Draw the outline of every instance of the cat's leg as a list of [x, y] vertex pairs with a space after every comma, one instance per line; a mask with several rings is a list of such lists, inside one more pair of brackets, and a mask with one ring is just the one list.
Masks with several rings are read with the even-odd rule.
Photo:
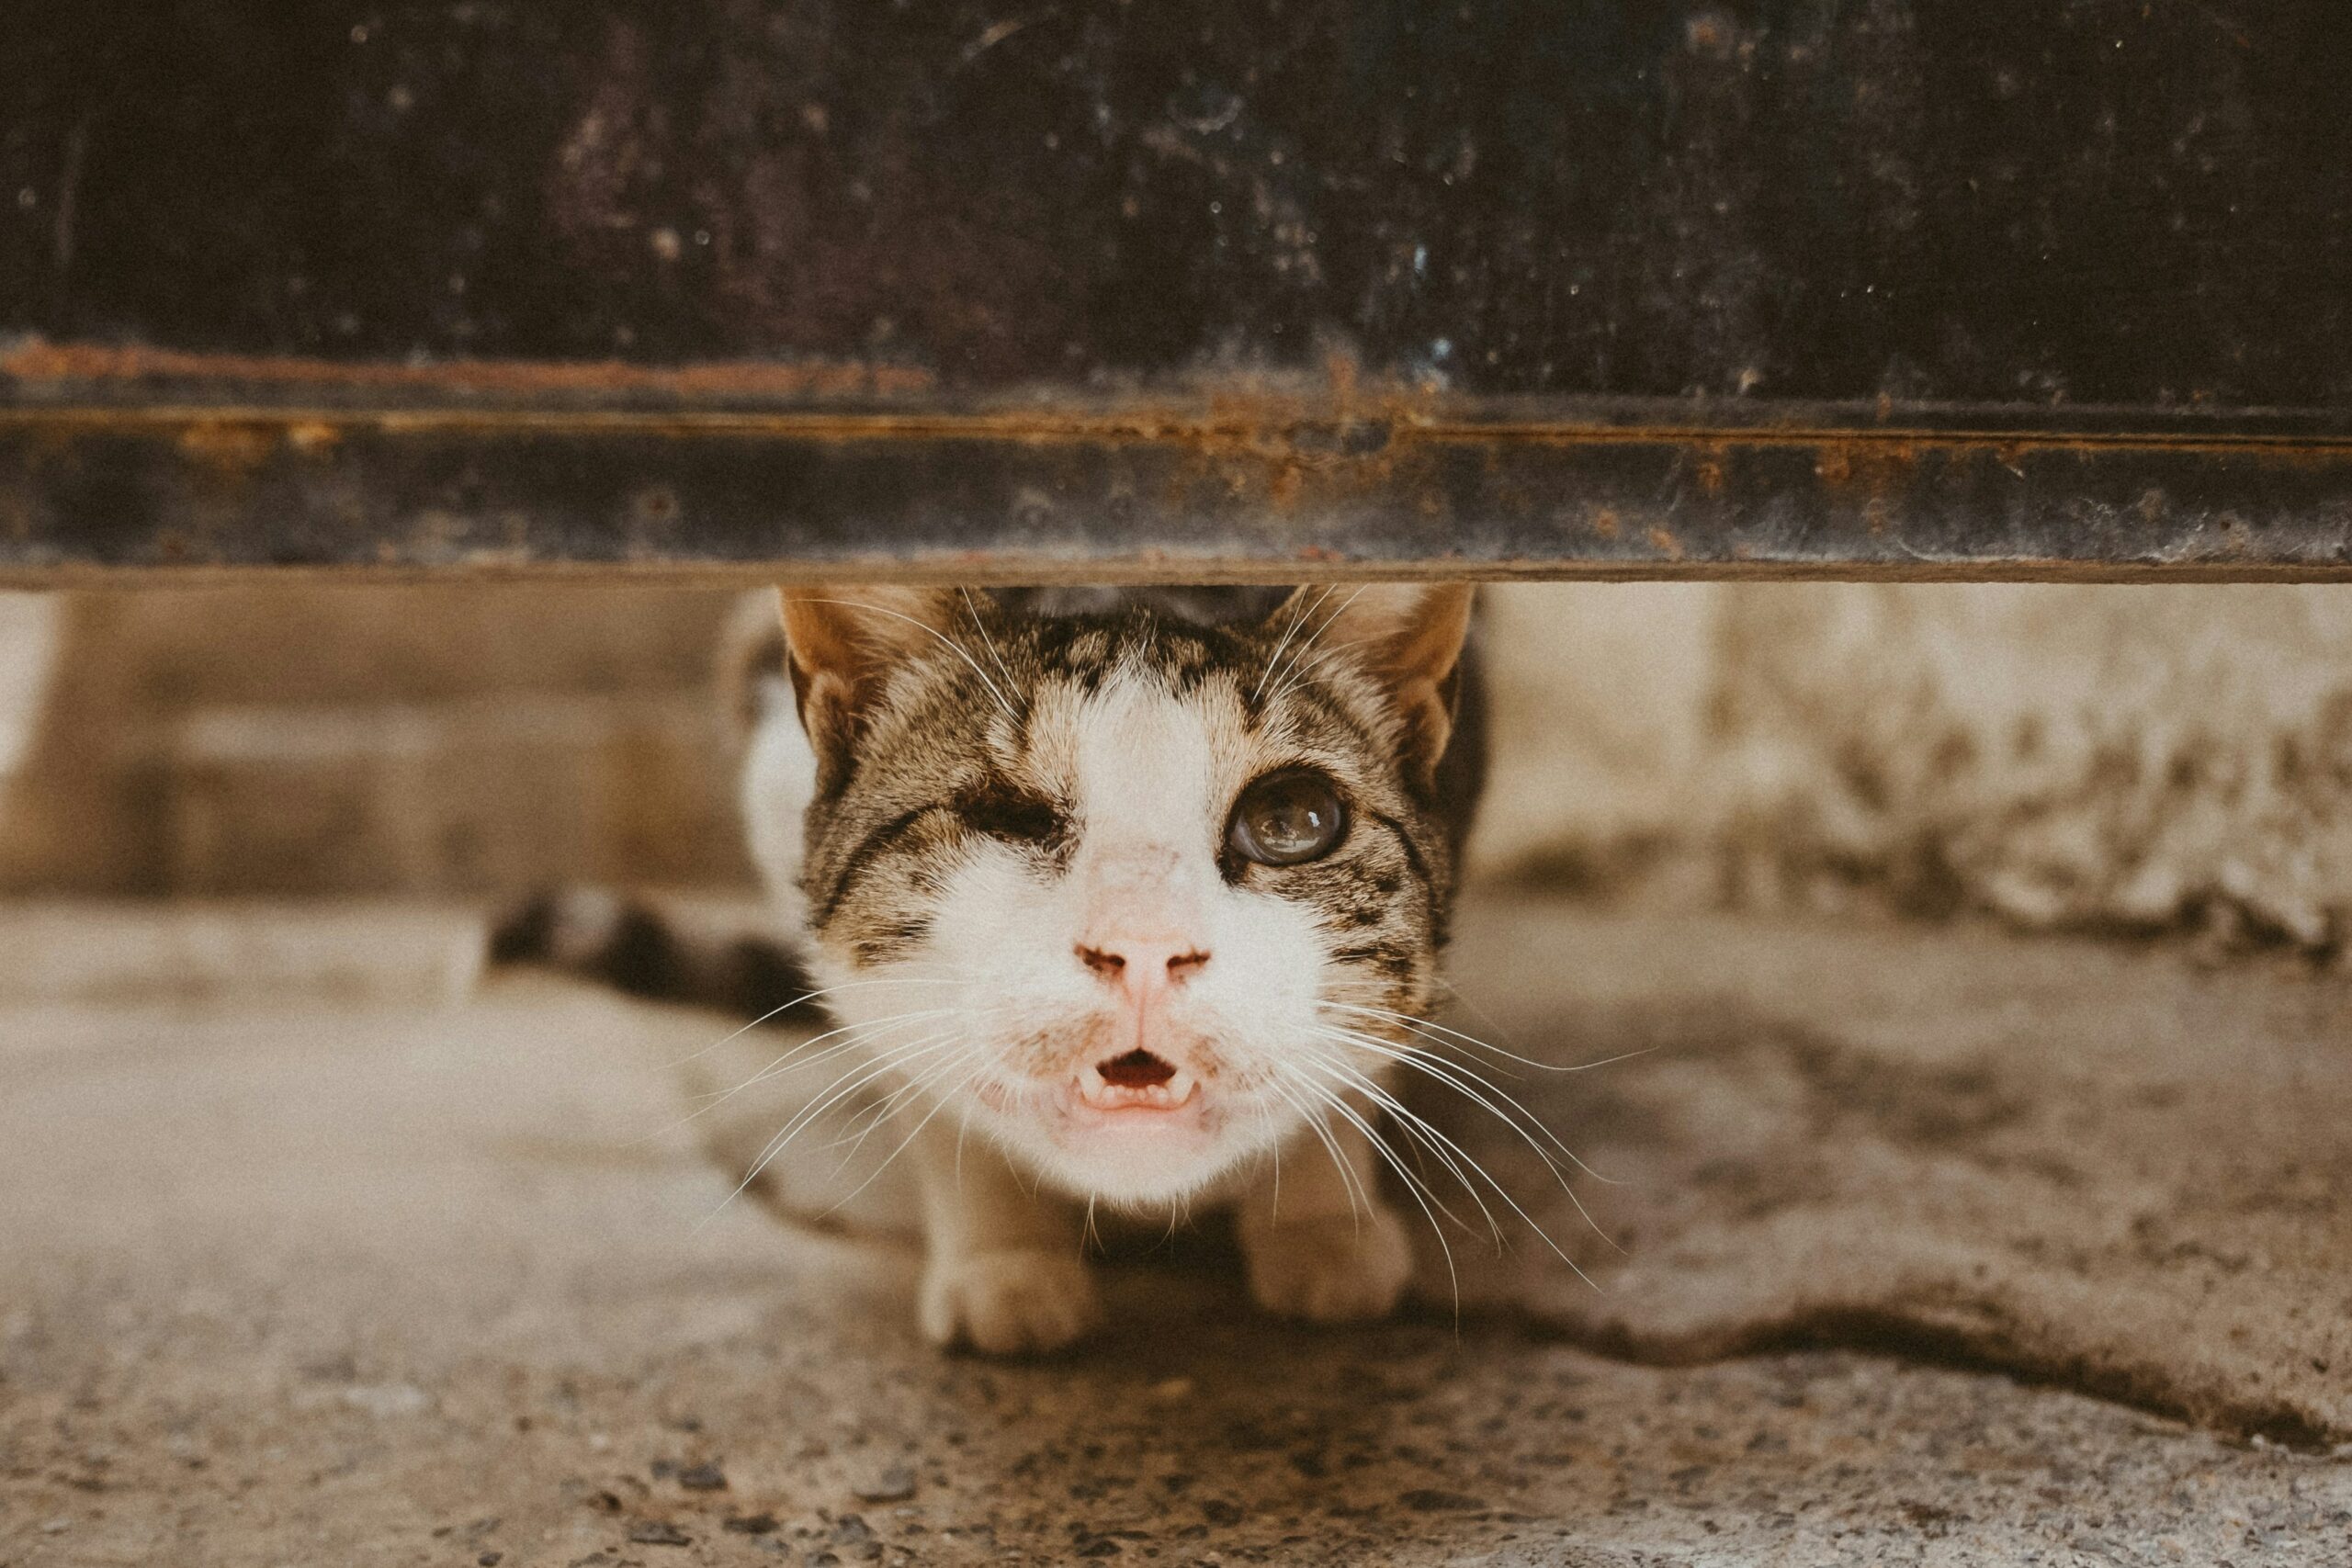
[[1327, 1128], [1330, 1145], [1304, 1131], [1283, 1145], [1279, 1164], [1244, 1193], [1237, 1210], [1237, 1226], [1254, 1300], [1270, 1312], [1320, 1322], [1362, 1321], [1384, 1316], [1396, 1307], [1412, 1269], [1411, 1251], [1404, 1223], [1380, 1194], [1379, 1159], [1365, 1133], [1343, 1118]]
[[927, 1128], [917, 1139], [915, 1155], [922, 1189], [927, 1253], [921, 1290], [921, 1324], [927, 1337], [943, 1346], [966, 1345], [990, 1355], [1038, 1354], [1061, 1348], [1086, 1334], [1100, 1317], [1099, 1290], [1083, 1255], [1082, 1212], [1075, 1202], [1039, 1189], [1034, 1179], [1015, 1170], [989, 1139], [962, 1138], [955, 1126]]

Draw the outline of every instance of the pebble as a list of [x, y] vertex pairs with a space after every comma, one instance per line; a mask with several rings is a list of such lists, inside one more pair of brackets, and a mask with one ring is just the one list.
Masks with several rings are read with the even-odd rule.
[[632, 1525], [627, 1539], [634, 1544], [682, 1547], [691, 1545], [693, 1538], [668, 1521], [653, 1520], [641, 1520]]
[[679, 1472], [676, 1477], [679, 1485], [688, 1490], [702, 1491], [726, 1490], [729, 1483], [719, 1466], [715, 1463], [705, 1462]]
[[861, 1502], [874, 1504], [902, 1502], [913, 1496], [917, 1489], [916, 1479], [910, 1468], [898, 1464], [853, 1484], [852, 1493]]

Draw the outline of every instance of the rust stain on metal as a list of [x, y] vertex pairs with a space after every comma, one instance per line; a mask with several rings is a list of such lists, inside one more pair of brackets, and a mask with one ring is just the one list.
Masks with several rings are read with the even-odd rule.
[[0, 355], [0, 376], [33, 382], [112, 382], [178, 379], [372, 390], [444, 390], [526, 394], [658, 393], [684, 398], [917, 395], [935, 390], [936, 377], [918, 367], [827, 361], [700, 363], [661, 367], [616, 361], [445, 360], [416, 364], [378, 361], [345, 362], [292, 356], [198, 354], [148, 346], [58, 343], [34, 339]]
[[[1814, 469], [1830, 493], [1860, 492], [1867, 512], [1883, 512], [1885, 500], [1912, 485], [1922, 444], [1907, 433], [1891, 437], [1851, 434], [1817, 443]], [[1983, 446], [1981, 442], [1953, 442], [1955, 448], [1966, 449]]]
[[252, 472], [266, 463], [278, 444], [278, 429], [249, 420], [198, 421], [186, 426], [178, 435], [177, 447], [200, 468], [219, 478], [239, 477]]
[[1702, 492], [1710, 497], [1719, 497], [1725, 490], [1724, 448], [1721, 444], [1702, 446], [1694, 455], [1695, 475]]
[[[730, 362], [655, 367], [617, 362], [453, 360], [417, 364], [208, 355], [165, 349], [32, 341], [0, 353], [0, 377], [38, 389], [35, 399], [0, 411], [6, 422], [130, 427], [196, 421], [269, 423], [299, 451], [326, 451], [359, 429], [526, 428], [653, 435], [869, 441], [899, 439], [1136, 444], [1189, 448], [1206, 465], [1294, 470], [1266, 483], [1270, 503], [1284, 508], [1335, 474], [1364, 488], [1399, 483], [1416, 448], [1482, 449], [1491, 466], [1510, 449], [1551, 446], [1678, 446], [1689, 450], [1699, 493], [1714, 500], [1737, 488], [1741, 455], [1766, 448], [1809, 448], [1815, 474], [1828, 490], [1885, 495], [1916, 481], [1915, 467], [1929, 453], [1992, 460], [2015, 476], [2035, 453], [2097, 454], [2128, 448], [2246, 453], [2265, 462], [2298, 466], [2340, 463], [2352, 435], [2176, 431], [1965, 430], [1908, 425], [1768, 424], [1734, 428], [1665, 419], [1634, 423], [1564, 414], [1550, 420], [1478, 419], [1476, 408], [1392, 377], [1369, 378], [1348, 357], [1333, 356], [1318, 381], [1273, 375], [1207, 376], [1151, 394], [1115, 394], [1064, 406], [956, 407], [928, 370], [838, 362]], [[253, 403], [172, 406], [168, 397], [179, 386], [254, 395]], [[353, 403], [295, 406], [263, 400], [308, 390]], [[676, 408], [616, 407], [614, 400], [650, 395], [677, 400]], [[826, 410], [787, 406], [813, 398], [869, 406]], [[450, 395], [492, 397], [491, 406], [434, 402]]]
[[[1316, 373], [1210, 373], [1159, 386], [989, 398], [878, 379], [864, 366], [348, 365], [40, 344], [0, 352], [0, 449], [23, 572], [80, 567], [346, 565], [423, 570], [731, 570], [753, 558], [807, 573], [933, 579], [954, 553], [975, 581], [1157, 574], [1167, 580], [1272, 581], [1308, 561], [1340, 574], [2017, 576], [2338, 574], [2351, 571], [2352, 430], [2295, 410], [2231, 426], [2019, 409], [1913, 410], [1917, 423], [1872, 425], [1855, 405], [1804, 405], [1773, 415], [1691, 404], [1498, 403], [1372, 374], [1342, 356]], [[2253, 529], [2215, 532], [2222, 508], [2256, 502]], [[137, 532], [119, 526], [119, 493], [136, 494]]]

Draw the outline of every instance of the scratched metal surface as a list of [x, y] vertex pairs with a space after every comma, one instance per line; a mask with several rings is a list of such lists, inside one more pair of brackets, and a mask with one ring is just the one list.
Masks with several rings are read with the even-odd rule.
[[1265, 0], [900, 5], [787, 0], [450, 0], [426, 6], [88, 0], [0, 11], [0, 578], [267, 566], [944, 572], [971, 577], [1293, 577], [1304, 571], [2264, 576], [2352, 573], [2352, 126], [2340, 85], [2352, 15], [2338, 0], [1990, 0], [1962, 8], [1912, 0], [1551, 0], [1455, 6]]

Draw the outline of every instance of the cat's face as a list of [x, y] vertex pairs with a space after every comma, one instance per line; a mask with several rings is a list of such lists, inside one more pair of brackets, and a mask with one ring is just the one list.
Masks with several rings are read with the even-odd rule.
[[819, 766], [800, 880], [846, 1043], [932, 1113], [988, 1134], [1069, 1192], [1132, 1204], [1181, 1199], [1282, 1141], [1360, 1074], [1378, 1079], [1386, 1059], [1337, 1032], [1392, 1032], [1377, 1015], [1428, 1010], [1452, 874], [1451, 851], [1431, 795], [1469, 604], [1464, 588], [1306, 589], [1263, 625], [1227, 630], [1166, 624], [1144, 614], [1050, 620], [1005, 615], [979, 594], [884, 589], [786, 591], [785, 608], [796, 691]]

